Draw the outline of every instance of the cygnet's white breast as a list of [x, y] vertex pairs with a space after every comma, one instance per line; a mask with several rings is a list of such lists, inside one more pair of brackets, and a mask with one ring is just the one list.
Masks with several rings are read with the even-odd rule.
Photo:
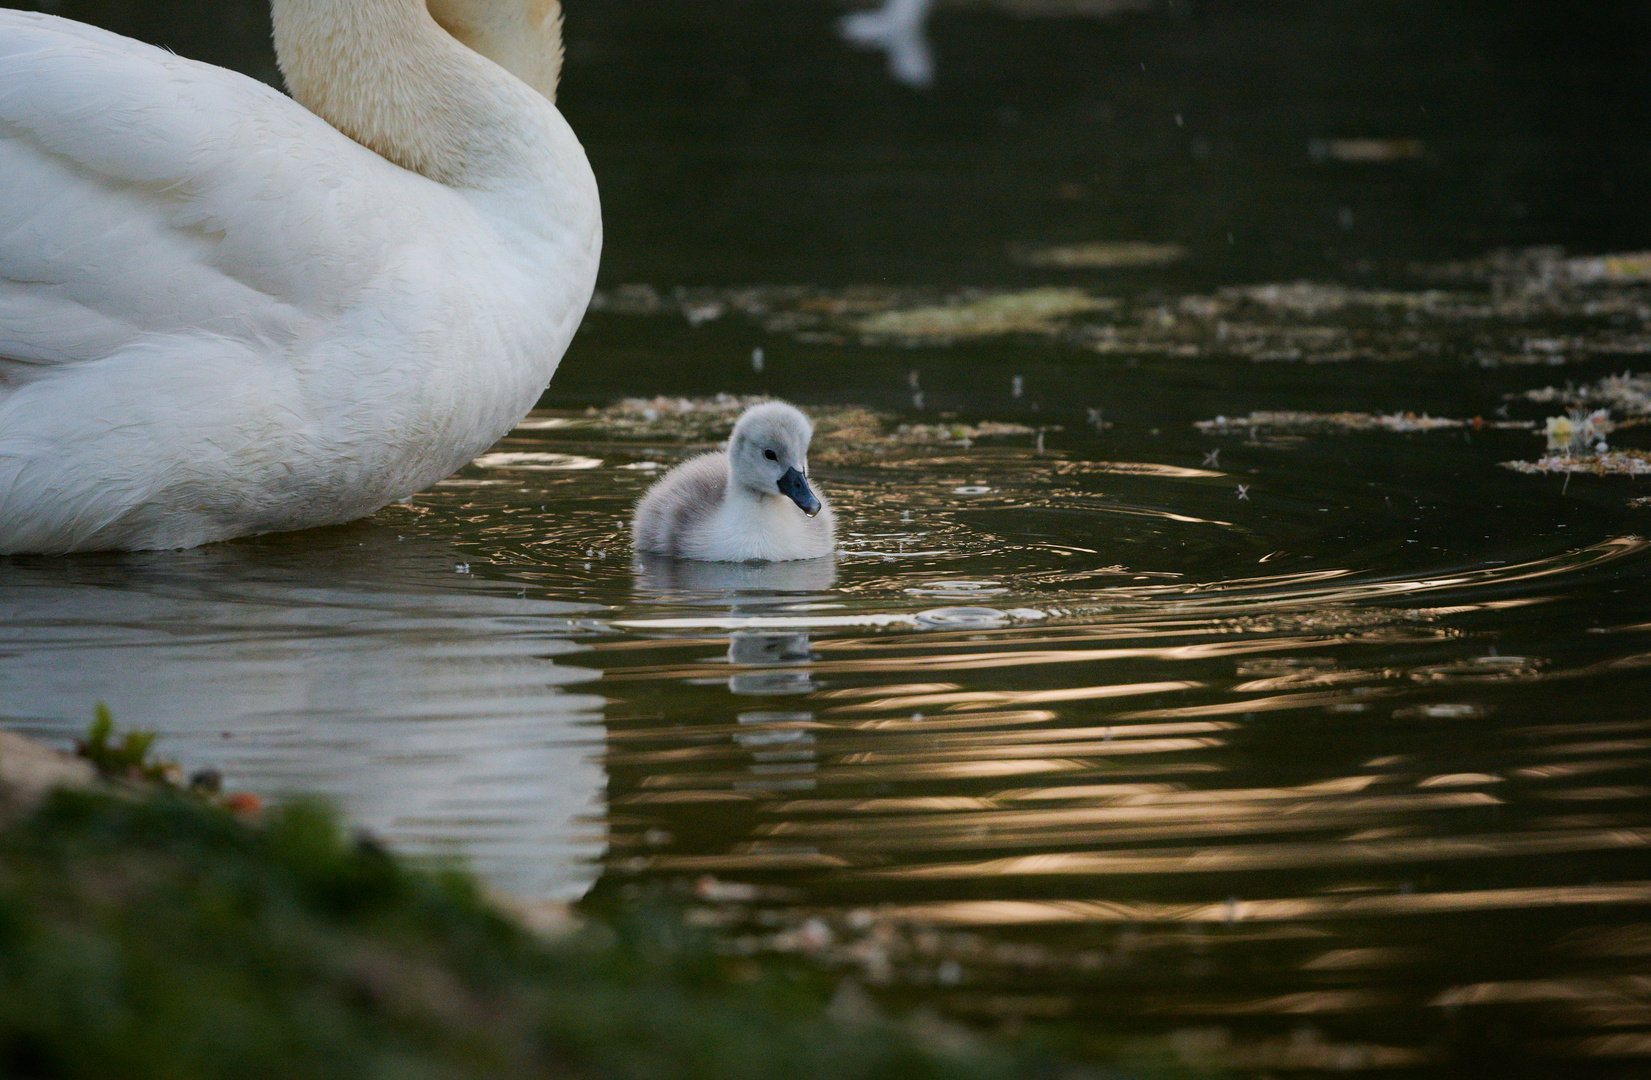
[[828, 556], [836, 547], [833, 510], [808, 484], [807, 453], [813, 430], [804, 414], [784, 402], [769, 402], [750, 407], [740, 418], [725, 450], [695, 457], [671, 470], [642, 497], [633, 520], [633, 541], [638, 551], [711, 562], [787, 561]]

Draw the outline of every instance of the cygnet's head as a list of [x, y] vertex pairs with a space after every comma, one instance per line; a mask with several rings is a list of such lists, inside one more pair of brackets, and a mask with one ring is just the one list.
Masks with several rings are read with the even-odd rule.
[[784, 402], [772, 401], [752, 406], [743, 413], [736, 424], [728, 444], [731, 480], [737, 485], [755, 494], [766, 496], [779, 495], [791, 499], [810, 518], [820, 511], [822, 505], [807, 483], [807, 454], [812, 434], [812, 425], [798, 409]]

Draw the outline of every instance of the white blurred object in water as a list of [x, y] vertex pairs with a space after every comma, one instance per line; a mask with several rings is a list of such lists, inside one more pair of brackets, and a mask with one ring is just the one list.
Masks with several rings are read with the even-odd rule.
[[887, 0], [878, 10], [857, 12], [844, 17], [839, 24], [840, 31], [846, 40], [862, 46], [881, 49], [887, 53], [890, 74], [899, 81], [913, 87], [926, 88], [933, 83], [933, 58], [925, 31], [925, 25], [933, 0]]

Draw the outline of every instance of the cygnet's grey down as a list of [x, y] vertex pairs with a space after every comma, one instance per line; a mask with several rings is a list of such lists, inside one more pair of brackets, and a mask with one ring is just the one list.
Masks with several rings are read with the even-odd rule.
[[701, 455], [675, 467], [650, 488], [637, 505], [632, 532], [637, 551], [712, 562], [785, 561], [820, 558], [834, 551], [834, 518], [830, 506], [812, 491], [808, 482], [807, 455], [813, 428], [802, 412], [785, 402], [771, 401], [750, 407], [739, 417], [725, 450]]

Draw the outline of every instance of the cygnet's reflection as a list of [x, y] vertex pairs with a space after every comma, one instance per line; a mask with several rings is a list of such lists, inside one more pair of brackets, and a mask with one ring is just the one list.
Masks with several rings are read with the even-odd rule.
[[742, 631], [731, 635], [728, 653], [730, 662], [741, 665], [764, 665], [806, 663], [814, 658], [807, 633]]
[[730, 663], [738, 668], [748, 668], [753, 670], [736, 670], [727, 682], [732, 693], [746, 695], [807, 694], [817, 687], [807, 666], [814, 659], [808, 635], [801, 632], [740, 631], [731, 635], [728, 653]]
[[[644, 596], [700, 607], [725, 607], [732, 616], [782, 615], [812, 601], [831, 599], [828, 591], [837, 578], [834, 558], [765, 563], [715, 563], [639, 554], [634, 563], [637, 591]], [[807, 634], [791, 630], [775, 632], [755, 628], [733, 631], [729, 638], [728, 661], [736, 669], [727, 682], [735, 694], [769, 695], [809, 693], [815, 686], [807, 666], [813, 659]]]
[[82, 732], [96, 702], [106, 701], [120, 725], [159, 731], [158, 752], [188, 768], [216, 767], [235, 787], [267, 795], [314, 791], [337, 800], [350, 821], [409, 851], [456, 856], [495, 886], [528, 897], [577, 897], [593, 879], [601, 845], [587, 821], [600, 813], [604, 779], [597, 753], [603, 698], [571, 689], [601, 674], [564, 661], [586, 648], [571, 635], [580, 606], [516, 597], [507, 585], [477, 580], [455, 549], [367, 525], [179, 552], [0, 561], [0, 724], [61, 743]]
[[640, 595], [714, 605], [729, 603], [738, 611], [798, 602], [798, 594], [825, 591], [834, 585], [838, 571], [833, 557], [779, 562], [726, 563], [689, 560], [638, 553], [634, 561], [637, 591]]
[[[834, 558], [767, 563], [714, 563], [641, 555], [634, 562], [637, 593], [651, 599], [699, 608], [723, 608], [737, 621], [749, 617], [753, 622], [792, 615], [805, 608], [836, 599], [829, 591], [837, 578]], [[734, 782], [736, 790], [801, 791], [812, 789], [816, 764], [813, 734], [807, 729], [814, 719], [813, 712], [761, 710], [737, 712], [740, 729], [733, 739], [749, 757], [745, 777]], [[816, 658], [807, 632], [790, 628], [775, 630], [756, 625], [730, 631], [726, 656], [731, 670], [726, 682], [729, 692], [738, 696], [780, 697], [808, 695], [818, 688], [811, 667]]]
[[742, 729], [734, 735], [734, 740], [748, 756], [747, 778], [734, 782], [737, 790], [772, 792], [813, 790], [816, 783], [813, 775], [818, 767], [814, 735], [808, 726], [815, 720], [812, 712], [749, 711], [738, 714], [737, 721]]

